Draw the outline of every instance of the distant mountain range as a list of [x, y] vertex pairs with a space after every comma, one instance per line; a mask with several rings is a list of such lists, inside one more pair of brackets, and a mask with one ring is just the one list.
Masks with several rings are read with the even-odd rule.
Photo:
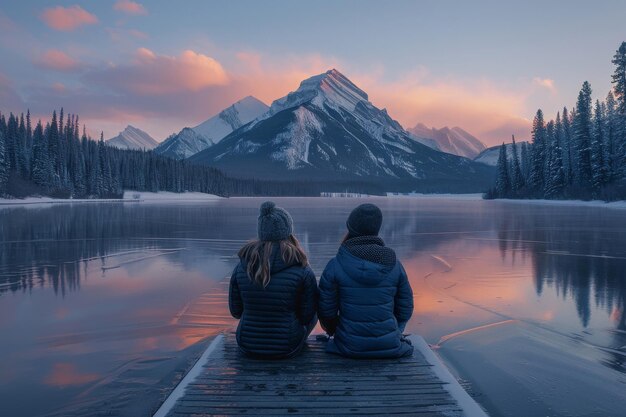
[[193, 128], [185, 127], [179, 133], [171, 135], [155, 149], [157, 153], [177, 159], [182, 159], [187, 158], [217, 143], [228, 134], [253, 120], [268, 110], [268, 106], [253, 96], [248, 96], [243, 99], [235, 103], [197, 126]]
[[419, 122], [416, 126], [407, 130], [420, 142], [432, 148], [444, 152], [466, 157], [472, 159], [482, 152], [486, 147], [481, 141], [466, 131], [459, 127], [450, 128], [446, 127], [440, 129], [430, 128]]
[[493, 177], [492, 158], [482, 142], [460, 127], [429, 128], [421, 123], [407, 131], [383, 109], [379, 109], [370, 102], [367, 94], [336, 69], [303, 80], [298, 89], [274, 101], [270, 107], [252, 96], [245, 97], [195, 127], [185, 127], [159, 144], [146, 133], [130, 125], [116, 137], [108, 141], [110, 145], [128, 149], [153, 149], [156, 153], [176, 159], [187, 159], [194, 163], [215, 166], [233, 177], [278, 180], [336, 181], [349, 182], [374, 183], [390, 190], [455, 191], [481, 191], [490, 185]]
[[159, 143], [147, 133], [135, 127], [129, 125], [115, 137], [107, 140], [106, 143], [114, 147], [121, 149], [146, 150], [154, 149]]
[[[462, 183], [482, 187], [492, 180], [493, 169], [463, 157], [439, 151], [420, 142], [418, 136], [408, 132], [383, 109], [379, 109], [369, 102], [367, 94], [338, 71], [334, 69], [302, 81], [297, 90], [273, 102], [270, 108], [248, 123], [240, 119], [241, 125], [216, 143], [190, 157], [191, 162], [218, 167], [232, 176], [281, 180], [290, 179], [332, 180], [347, 179], [389, 184], [394, 183], [414, 184], [420, 181], [433, 184], [443, 181]], [[483, 144], [459, 128], [449, 130], [447, 142], [434, 132], [432, 140], [468, 152], [471, 146], [461, 146], [465, 143], [478, 147]]]
[[[486, 149], [473, 159], [474, 161], [485, 164], [491, 166], [496, 166], [499, 157], [500, 147], [502, 145], [498, 145]], [[505, 144], [508, 158], [511, 158], [513, 154], [512, 149], [512, 143]], [[529, 142], [517, 142], [516, 145], [518, 156], [518, 158], [521, 158], [521, 151], [523, 144]]]

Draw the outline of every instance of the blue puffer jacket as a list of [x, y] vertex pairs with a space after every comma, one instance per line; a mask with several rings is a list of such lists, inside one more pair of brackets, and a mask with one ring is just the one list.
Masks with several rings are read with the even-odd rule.
[[[414, 348], [403, 339], [398, 324], [405, 323], [410, 319], [413, 309], [413, 294], [405, 272], [400, 262], [395, 259], [395, 254], [378, 238], [372, 238], [379, 241], [378, 245], [391, 252], [391, 263], [388, 255], [383, 264], [358, 257], [359, 251], [350, 249], [345, 245], [341, 246], [336, 257], [329, 262], [320, 279], [320, 296], [318, 308], [318, 316], [323, 327], [334, 337], [327, 345], [327, 351], [355, 358], [395, 358], [412, 354]], [[376, 245], [367, 245], [371, 248]]]
[[237, 343], [244, 352], [251, 355], [268, 358], [278, 358], [287, 357], [297, 352], [307, 334], [307, 326], [314, 319], [318, 292], [315, 276], [310, 267], [286, 264], [281, 257], [278, 244], [274, 244], [270, 267], [271, 277], [270, 282], [265, 288], [252, 282], [246, 273], [246, 263], [242, 260], [234, 270], [230, 281], [229, 296], [229, 308], [233, 317], [240, 319], [237, 331]]

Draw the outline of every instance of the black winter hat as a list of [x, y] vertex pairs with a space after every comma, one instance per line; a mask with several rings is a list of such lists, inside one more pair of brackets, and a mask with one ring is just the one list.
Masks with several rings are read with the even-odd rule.
[[284, 209], [276, 206], [274, 202], [270, 201], [266, 201], [261, 205], [258, 220], [258, 239], [262, 241], [278, 241], [287, 239], [293, 232], [293, 221], [289, 213]]
[[367, 204], [362, 204], [355, 208], [350, 214], [346, 223], [350, 235], [355, 236], [377, 236], [382, 224], [382, 212], [375, 204], [365, 203]]

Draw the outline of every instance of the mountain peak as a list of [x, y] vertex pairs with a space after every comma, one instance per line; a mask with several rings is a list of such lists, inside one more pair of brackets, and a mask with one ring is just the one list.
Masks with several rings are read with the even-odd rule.
[[275, 114], [285, 109], [295, 107], [303, 104], [307, 102], [311, 102], [319, 107], [326, 105], [335, 108], [341, 107], [349, 111], [353, 111], [359, 102], [368, 102], [368, 95], [340, 72], [334, 68], [322, 73], [311, 77], [302, 81], [299, 87], [296, 91], [290, 92], [288, 95], [273, 102], [270, 110], [270, 114]]
[[457, 126], [451, 128], [447, 126], [440, 128], [429, 128], [422, 123], [419, 123], [408, 131], [414, 135], [415, 139], [424, 144], [434, 149], [453, 154], [473, 159], [487, 147], [478, 139], [463, 129]]
[[351, 94], [356, 96], [360, 100], [368, 101], [368, 95], [340, 72], [334, 68], [325, 72], [325, 73], [313, 76], [301, 82], [299, 90], [312, 89], [318, 89], [327, 94]]
[[192, 128], [188, 127], [183, 128], [178, 134], [173, 134], [162, 143], [155, 152], [178, 159], [184, 159], [207, 148], [218, 142], [224, 137], [233, 131], [255, 119], [264, 113], [268, 110], [268, 106], [258, 99], [252, 96], [246, 96], [200, 124]]
[[122, 149], [143, 149], [147, 150], [155, 148], [158, 144], [149, 134], [131, 125], [127, 125], [125, 129], [119, 133], [116, 137], [107, 140], [107, 143], [112, 146]]
[[261, 103], [264, 105], [265, 105], [262, 101], [251, 95], [249, 95], [245, 97], [234, 103], [235, 104], [242, 104]]

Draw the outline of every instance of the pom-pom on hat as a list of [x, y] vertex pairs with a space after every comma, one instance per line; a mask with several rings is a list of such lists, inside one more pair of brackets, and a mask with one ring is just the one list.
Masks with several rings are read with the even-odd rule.
[[258, 239], [262, 241], [278, 241], [287, 239], [289, 236], [293, 234], [293, 220], [289, 213], [284, 209], [276, 206], [274, 202], [270, 201], [266, 201], [261, 205], [258, 220]]
[[377, 236], [380, 230], [382, 223], [382, 212], [376, 205], [367, 203], [357, 206], [350, 214], [346, 224], [350, 235], [354, 237], [359, 236]]

